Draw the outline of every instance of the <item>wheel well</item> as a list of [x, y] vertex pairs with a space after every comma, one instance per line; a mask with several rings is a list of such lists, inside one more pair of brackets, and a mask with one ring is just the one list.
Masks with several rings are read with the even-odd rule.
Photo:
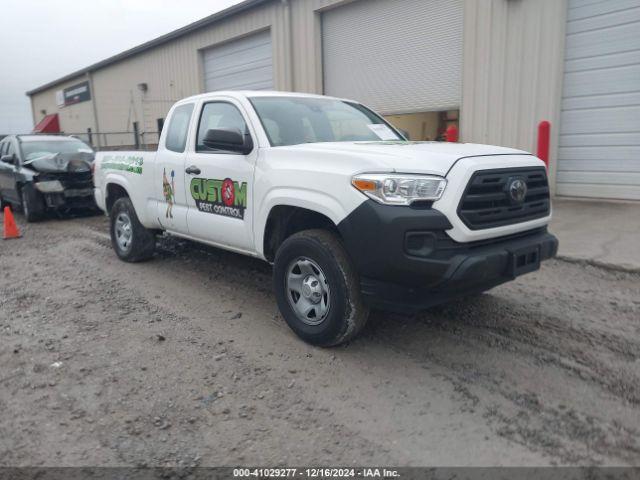
[[121, 186], [117, 184], [112, 183], [107, 185], [106, 194], [107, 192], [106, 201], [106, 205], [107, 213], [109, 213], [115, 202], [120, 198], [125, 197], [129, 197], [127, 191]]
[[266, 225], [263, 243], [265, 258], [271, 262], [275, 259], [275, 255], [280, 245], [290, 236], [298, 232], [309, 229], [325, 229], [339, 235], [336, 225], [326, 216], [315, 211], [298, 207], [286, 206], [276, 206], [271, 209], [268, 217]]

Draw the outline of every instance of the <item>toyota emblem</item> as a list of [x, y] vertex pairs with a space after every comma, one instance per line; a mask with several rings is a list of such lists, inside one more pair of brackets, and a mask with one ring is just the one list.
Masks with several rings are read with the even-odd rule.
[[509, 185], [508, 189], [510, 197], [513, 203], [519, 204], [524, 202], [527, 192], [527, 185], [525, 181], [521, 179], [517, 178], [512, 180]]

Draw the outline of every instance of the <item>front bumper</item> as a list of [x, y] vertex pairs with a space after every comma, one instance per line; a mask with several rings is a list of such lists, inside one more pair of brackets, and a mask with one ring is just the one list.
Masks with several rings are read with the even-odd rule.
[[42, 194], [46, 208], [51, 209], [78, 208], [97, 208], [94, 198], [93, 189], [69, 189], [59, 193], [46, 193]]
[[[93, 183], [90, 172], [61, 172], [57, 173], [40, 173], [34, 183], [34, 187], [42, 201], [42, 206], [48, 210], [73, 209], [92, 209], [96, 208]], [[55, 191], [51, 189], [38, 187], [40, 183], [44, 184], [54, 182], [59, 184]]]
[[484, 291], [511, 280], [516, 276], [538, 269], [541, 262], [556, 255], [559, 241], [543, 227], [503, 237], [467, 243], [457, 243], [444, 232], [452, 227], [446, 217], [436, 210], [386, 206], [367, 200], [338, 226], [346, 247], [359, 273], [363, 299], [372, 307], [405, 312], [419, 311], [455, 298]]
[[[97, 207], [94, 198], [94, 188], [91, 171], [82, 171], [78, 172], [70, 171], [67, 172], [40, 173], [34, 183], [34, 187], [40, 194], [45, 208], [50, 210], [67, 209], [82, 209], [87, 208], [92, 209]], [[51, 182], [58, 182], [63, 190], [49, 191], [37, 187], [40, 182], [44, 183]]]

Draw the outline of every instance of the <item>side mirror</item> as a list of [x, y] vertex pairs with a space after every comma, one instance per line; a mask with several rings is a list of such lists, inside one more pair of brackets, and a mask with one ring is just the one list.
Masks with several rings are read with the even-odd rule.
[[3, 155], [0, 159], [1, 162], [4, 163], [8, 164], [15, 165], [16, 161], [15, 156], [14, 154], [11, 154], [7, 155]]
[[205, 146], [212, 149], [229, 151], [239, 153], [246, 155], [253, 150], [253, 143], [249, 135], [244, 135], [237, 129], [208, 129], [202, 141]]

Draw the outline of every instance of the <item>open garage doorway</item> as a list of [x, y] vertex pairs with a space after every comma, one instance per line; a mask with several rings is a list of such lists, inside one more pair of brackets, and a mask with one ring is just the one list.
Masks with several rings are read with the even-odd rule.
[[450, 125], [454, 125], [459, 128], [459, 110], [448, 110], [450, 111], [430, 112], [424, 112], [404, 114], [383, 115], [385, 119], [408, 136], [408, 139], [414, 141], [442, 141], [446, 130]]

